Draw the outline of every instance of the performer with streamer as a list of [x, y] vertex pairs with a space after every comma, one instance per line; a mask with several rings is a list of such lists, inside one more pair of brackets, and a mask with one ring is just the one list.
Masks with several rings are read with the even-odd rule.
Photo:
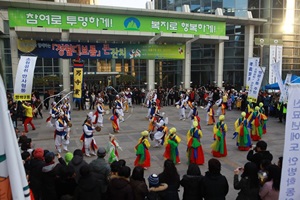
[[87, 117], [83, 125], [83, 133], [80, 140], [83, 141], [83, 146], [82, 150], [84, 154], [88, 157], [92, 156], [91, 155], [95, 156], [98, 148], [96, 144], [96, 142], [93, 136], [95, 129], [95, 128], [92, 124], [93, 116], [93, 112], [90, 112], [87, 116]]
[[59, 116], [55, 123], [56, 130], [54, 132], [54, 136], [56, 149], [60, 154], [61, 152], [61, 146], [63, 146], [64, 151], [68, 151], [67, 146], [69, 144], [67, 138], [67, 131], [66, 133], [67, 127], [68, 129], [67, 123], [64, 118], [65, 116], [64, 112], [60, 112], [59, 115]]
[[136, 158], [134, 162], [134, 166], [140, 166], [144, 168], [145, 169], [149, 168], [151, 164], [150, 161], [150, 154], [149, 152], [150, 144], [148, 140], [148, 138], [149, 132], [145, 130], [146, 131], [141, 132], [141, 138], [139, 138], [138, 143], [135, 147], [136, 154]]
[[220, 115], [219, 120], [213, 129], [214, 139], [215, 140], [213, 144], [211, 145], [213, 157], [226, 157], [227, 155], [226, 138], [227, 126], [224, 121], [225, 120], [225, 116], [224, 115]]
[[200, 165], [204, 164], [205, 159], [204, 157], [204, 153], [202, 148], [201, 139], [203, 135], [201, 130], [197, 128], [198, 126], [198, 125], [197, 121], [193, 121], [193, 128], [190, 129], [187, 133], [187, 153], [188, 163], [194, 163], [198, 165]]
[[119, 113], [117, 111], [117, 105], [115, 102], [113, 105], [112, 112], [112, 116], [110, 118], [112, 125], [113, 130], [115, 133], [119, 133], [120, 128], [119, 123]]
[[246, 114], [247, 113], [243, 112], [241, 113], [241, 117], [237, 119], [234, 125], [235, 130], [234, 137], [234, 138], [237, 137], [237, 145], [239, 150], [242, 151], [248, 151], [251, 147], [252, 146], [251, 141], [250, 135], [248, 129], [248, 121], [246, 117], [245, 118]]
[[166, 160], [169, 159], [173, 161], [175, 165], [176, 164], [179, 164], [180, 162], [178, 147], [179, 143], [181, 142], [181, 138], [176, 134], [177, 131], [175, 127], [173, 127], [169, 130], [169, 134], [165, 136], [165, 140], [164, 143], [165, 147], [165, 151], [163, 155]]

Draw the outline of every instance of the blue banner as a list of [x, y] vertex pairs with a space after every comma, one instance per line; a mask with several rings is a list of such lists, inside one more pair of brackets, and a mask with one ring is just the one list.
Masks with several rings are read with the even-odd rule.
[[23, 40], [18, 40], [18, 48], [20, 52], [27, 53], [31, 53], [39, 57], [50, 58], [75, 58], [77, 55], [77, 51], [79, 54], [81, 59], [95, 58], [96, 59], [185, 59], [185, 45], [168, 45], [146, 44], [118, 44], [96, 43], [85, 43], [65, 42], [45, 41]]

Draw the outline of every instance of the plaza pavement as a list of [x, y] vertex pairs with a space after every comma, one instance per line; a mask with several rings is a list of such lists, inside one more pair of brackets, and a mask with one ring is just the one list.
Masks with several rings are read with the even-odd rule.
[[[147, 129], [149, 123], [145, 118], [148, 109], [139, 105], [135, 105], [130, 109], [129, 113], [125, 113], [125, 122], [121, 123], [121, 128], [120, 133], [115, 134], [120, 145], [124, 150], [119, 152], [120, 158], [126, 160], [127, 165], [133, 169], [133, 165], [135, 158], [135, 153], [134, 148], [140, 136], [140, 132]], [[233, 171], [236, 167], [244, 165], [247, 161], [246, 157], [247, 152], [238, 151], [236, 145], [236, 140], [232, 138], [234, 130], [234, 122], [240, 115], [240, 111], [235, 109], [231, 111], [227, 111], [225, 122], [228, 126], [228, 130], [226, 138], [227, 144], [228, 156], [224, 158], [219, 158], [222, 165], [221, 172], [227, 178], [229, 185], [229, 192], [227, 196], [227, 200], [232, 200], [236, 198], [238, 191], [233, 189]], [[179, 152], [181, 164], [176, 165], [178, 171], [181, 176], [186, 173], [187, 168], [186, 147], [186, 134], [191, 125], [191, 120], [188, 119], [184, 121], [179, 120], [178, 114], [179, 110], [172, 106], [161, 107], [161, 113], [164, 112], [164, 116], [169, 118], [168, 128], [176, 127], [178, 135], [183, 139], [179, 145]], [[279, 156], [282, 156], [284, 143], [284, 124], [278, 123], [278, 119], [271, 117], [267, 123], [267, 134], [263, 135], [263, 139], [268, 143], [268, 149], [274, 156], [272, 163], [277, 163]], [[33, 121], [36, 126], [36, 130], [32, 131], [29, 124], [29, 132], [27, 136], [33, 139], [33, 148], [41, 147], [55, 152], [53, 136], [53, 132], [50, 128], [46, 127], [45, 119], [49, 116], [49, 111], [43, 110], [44, 119], [38, 118]], [[199, 115], [201, 119], [201, 125], [203, 133], [202, 143], [205, 156], [205, 165], [199, 165], [203, 176], [208, 169], [207, 162], [212, 156], [210, 146], [213, 141], [213, 136], [212, 132], [213, 126], [207, 126], [205, 121], [206, 117], [206, 111], [198, 107]], [[79, 139], [82, 133], [82, 124], [89, 110], [79, 111], [73, 110], [71, 115], [72, 117], [72, 132], [68, 149], [72, 152], [76, 149], [83, 147]], [[154, 143], [149, 140], [152, 146], [150, 147], [151, 161], [151, 167], [145, 171], [145, 179], [151, 174], [162, 172], [164, 160], [163, 156], [164, 148], [154, 148]], [[112, 132], [111, 122], [109, 120], [110, 114], [104, 116], [104, 127], [100, 132], [96, 132], [94, 136], [98, 146], [106, 147], [108, 142], [108, 134]], [[86, 162], [89, 162], [97, 157], [85, 157]], [[180, 198], [184, 189], [180, 186]], [[21, 122], [19, 122], [19, 128], [22, 132]], [[186, 114], [189, 112], [186, 109]]]

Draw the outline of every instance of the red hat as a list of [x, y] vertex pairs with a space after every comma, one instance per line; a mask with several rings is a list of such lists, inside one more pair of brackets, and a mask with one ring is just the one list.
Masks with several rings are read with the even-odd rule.
[[41, 148], [36, 148], [33, 152], [33, 157], [37, 159], [43, 159], [44, 155], [44, 150]]

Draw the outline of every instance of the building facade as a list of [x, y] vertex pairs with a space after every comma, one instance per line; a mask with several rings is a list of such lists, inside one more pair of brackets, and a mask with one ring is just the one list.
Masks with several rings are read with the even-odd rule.
[[[103, 74], [99, 76], [92, 76], [86, 84], [97, 85], [121, 84], [121, 82], [110, 82], [114, 75], [128, 74], [135, 78], [132, 84], [138, 88], [169, 87], [181, 85], [185, 88], [197, 85], [214, 84], [222, 87], [222, 81], [242, 86], [245, 78], [245, 65], [247, 58], [252, 56], [253, 47], [251, 43], [255, 26], [263, 24], [267, 20], [260, 19], [242, 18], [232, 15], [228, 17], [220, 15], [210, 15], [198, 13], [167, 12], [159, 10], [131, 9], [126, 9], [126, 15], [122, 8], [116, 8], [86, 5], [64, 4], [62, 11], [57, 9], [61, 7], [59, 3], [33, 1], [7, 4], [7, 0], [0, 1], [2, 22], [0, 38], [1, 51], [2, 74], [4, 74], [6, 85], [9, 91], [13, 91], [13, 84], [19, 57], [23, 54], [17, 44], [20, 41], [49, 41], [86, 43], [119, 44], [156, 44], [160, 45], [177, 44], [185, 45], [185, 59], [159, 59], [153, 58], [149, 60], [145, 59], [113, 59], [91, 58], [84, 59], [85, 63], [85, 73], [90, 74]], [[62, 27], [34, 24], [25, 24], [34, 22], [28, 19], [26, 23], [15, 25], [10, 24], [8, 11], [10, 7], [15, 9], [20, 6], [20, 10], [15, 12], [18, 16], [20, 11], [26, 16], [23, 12], [24, 8], [35, 8], [36, 13], [41, 10], [63, 17], [68, 13], [74, 15], [80, 20], [86, 19], [78, 15], [82, 14], [91, 16], [91, 13], [108, 15], [112, 14], [130, 19], [130, 15], [150, 21], [152, 29], [147, 31], [122, 29], [108, 29], [104, 27], [99, 30], [94, 30], [87, 28], [87, 22], [79, 21], [86, 26], [70, 27]], [[44, 79], [42, 84], [34, 84], [34, 89], [43, 91], [52, 88], [58, 91], [67, 84], [70, 88], [70, 73], [72, 69], [72, 59], [44, 57], [40, 56], [37, 60], [34, 76], [34, 80]], [[195, 29], [187, 26], [183, 28], [183, 22], [192, 24], [200, 22], [209, 23], [210, 32], [197, 33]], [[169, 20], [173, 23], [179, 24], [180, 29], [188, 29], [182, 32], [167, 30], [164, 25], [164, 20]], [[160, 21], [165, 30], [158, 30], [155, 24]], [[38, 21], [45, 21], [45, 17], [40, 11]], [[205, 31], [202, 24], [198, 24], [199, 30]], [[214, 27], [222, 32], [215, 32]], [[224, 55], [231, 59], [224, 60]], [[15, 22], [20, 22], [16, 17]]]
[[[255, 27], [254, 38], [261, 38], [281, 41], [283, 47], [282, 52], [282, 78], [284, 79], [287, 73], [300, 74], [299, 43], [300, 29], [300, 0], [211, 0], [155, 0], [155, 9], [170, 10], [182, 12], [183, 5], [189, 5], [190, 12], [210, 14], [214, 15], [217, 8], [221, 8], [225, 16], [245, 17], [246, 11], [251, 11], [253, 18], [258, 18], [267, 19], [267, 23]], [[244, 58], [245, 27], [240, 25], [227, 24], [226, 35], [229, 36], [229, 40], [224, 42], [224, 70], [223, 79], [224, 83], [228, 83], [236, 86], [243, 85]], [[211, 66], [214, 64], [214, 47], [205, 45], [192, 45], [192, 72], [193, 76], [192, 80], [199, 78], [201, 85], [211, 81], [213, 76], [213, 71]], [[262, 65], [267, 67], [265, 78], [263, 84], [270, 82], [268, 78], [268, 70], [272, 61], [270, 54], [271, 50], [268, 44], [262, 46], [253, 41], [254, 46], [253, 57], [260, 57], [262, 60]]]

